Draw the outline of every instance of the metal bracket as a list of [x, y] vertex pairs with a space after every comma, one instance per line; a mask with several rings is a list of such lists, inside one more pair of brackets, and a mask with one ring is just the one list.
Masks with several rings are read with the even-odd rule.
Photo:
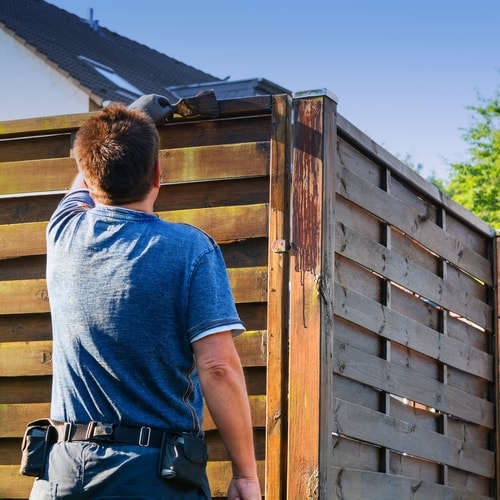
[[290, 247], [286, 241], [287, 240], [281, 239], [277, 239], [272, 242], [271, 248], [274, 253], [286, 253], [289, 251]]

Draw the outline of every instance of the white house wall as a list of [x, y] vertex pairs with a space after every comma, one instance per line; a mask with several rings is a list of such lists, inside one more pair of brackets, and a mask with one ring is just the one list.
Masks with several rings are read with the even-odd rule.
[[46, 62], [5, 32], [0, 29], [0, 55], [2, 102], [0, 106], [0, 121], [55, 115], [85, 112], [89, 111], [89, 96], [83, 92], [60, 74]]

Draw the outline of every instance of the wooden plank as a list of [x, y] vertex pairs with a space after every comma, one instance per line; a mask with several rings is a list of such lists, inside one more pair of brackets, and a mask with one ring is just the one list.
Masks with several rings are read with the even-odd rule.
[[495, 478], [495, 452], [471, 445], [463, 440], [454, 439], [393, 417], [337, 398], [334, 412], [335, 432], [340, 435], [385, 447], [417, 457], [441, 463], [490, 478]]
[[364, 352], [343, 343], [336, 346], [334, 365], [335, 372], [341, 375], [381, 390], [421, 404], [457, 418], [483, 426], [489, 429], [494, 429], [494, 407], [493, 403], [410, 370], [404, 366], [400, 366]]
[[256, 205], [248, 205], [224, 207], [219, 207], [161, 212], [157, 214], [160, 218], [172, 222], [190, 224], [200, 228], [214, 238], [217, 242], [222, 243], [237, 241], [248, 238], [267, 237], [267, 204], [258, 204]]
[[383, 220], [394, 226], [414, 239], [427, 248], [488, 285], [492, 285], [492, 277], [491, 262], [448, 234], [433, 222], [428, 219], [426, 213], [421, 213], [409, 207], [400, 200], [390, 194], [349, 171], [347, 168], [343, 168], [339, 174], [341, 180], [338, 184], [338, 194], [359, 205]]
[[[44, 341], [14, 342], [0, 342], [0, 376], [7, 377], [42, 376], [52, 374], [52, 340], [46, 340]], [[244, 367], [266, 366], [266, 331], [259, 331], [248, 331], [241, 335], [235, 338], [235, 344]]]
[[[50, 414], [50, 403], [34, 403], [4, 404], [0, 405], [0, 438], [21, 438], [24, 434], [27, 423], [38, 418], [48, 417]], [[266, 417], [266, 395], [250, 395], [249, 399], [252, 416], [252, 422], [254, 427], [265, 427]], [[206, 431], [215, 430], [216, 426], [206, 406], [204, 406], [204, 412], [203, 429]]]
[[495, 234], [495, 229], [490, 226], [473, 214], [446, 196], [436, 187], [430, 183], [374, 141], [340, 114], [337, 115], [339, 137], [347, 141], [352, 145], [379, 162], [381, 161], [388, 168], [398, 176], [404, 178], [407, 184], [417, 189], [422, 195], [422, 197], [428, 199], [449, 211], [462, 220], [475, 230], [481, 232], [487, 237], [492, 238]]
[[[48, 296], [45, 279], [35, 279], [31, 280], [22, 280], [0, 281], [0, 315], [15, 314], [28, 314], [49, 312], [49, 305]], [[234, 297], [237, 303], [254, 302], [265, 302], [267, 299], [267, 267], [263, 266], [240, 268], [227, 269], [232, 284]]]
[[194, 182], [199, 181], [240, 178], [241, 177], [267, 176], [269, 172], [269, 165], [270, 143], [265, 141], [234, 144], [227, 144], [160, 150], [160, 162], [162, 170], [162, 183]]
[[[322, 195], [322, 221], [321, 244], [322, 261], [320, 277], [316, 279], [317, 283], [317, 289], [321, 297], [320, 370], [320, 436], [332, 436], [334, 428], [333, 418], [335, 389], [334, 384], [334, 373], [332, 365], [334, 357], [334, 338], [336, 334], [334, 297], [335, 293], [335, 268], [336, 258], [334, 250], [336, 246], [335, 224], [336, 216], [337, 122], [337, 103], [331, 99], [325, 99], [324, 104], [323, 164]], [[331, 443], [328, 439], [320, 438], [319, 445], [320, 475], [320, 498], [328, 498], [328, 493], [333, 489], [335, 484], [331, 472], [334, 462], [334, 458], [331, 452]]]
[[29, 222], [31, 223], [12, 224], [0, 226], [0, 259], [8, 259], [21, 257], [31, 255], [46, 255], [46, 234], [47, 222]]
[[267, 358], [267, 330], [256, 330], [254, 331], [247, 331], [233, 339], [237, 348], [243, 367], [262, 367], [266, 366]]
[[[289, 180], [287, 176], [286, 168], [289, 163], [287, 143], [289, 139], [289, 117], [291, 110], [291, 102], [289, 98], [275, 98], [273, 107], [271, 161], [269, 204], [269, 230], [267, 259], [269, 271], [267, 320], [267, 359], [266, 388], [267, 402], [266, 425], [266, 476], [264, 498], [284, 498], [286, 463], [284, 459], [286, 455], [285, 434], [287, 417], [286, 398], [287, 385], [286, 380], [286, 346], [288, 287], [288, 272], [289, 258], [286, 250], [289, 242], [289, 231], [287, 202], [289, 194]], [[273, 245], [278, 242], [282, 243], [281, 251]]]
[[11, 137], [22, 137], [42, 135], [48, 135], [76, 130], [84, 124], [93, 113], [80, 113], [78, 114], [59, 115], [13, 120], [0, 122], [0, 137], [3, 139]]
[[[266, 423], [266, 395], [248, 395], [249, 400], [252, 418], [253, 427], [265, 427]], [[207, 407], [205, 405], [204, 409], [203, 422], [203, 430], [206, 431], [216, 430], [217, 428], [215, 423]]]
[[0, 343], [0, 376], [7, 377], [39, 376], [52, 374], [52, 341], [36, 341], [32, 342], [8, 342]]
[[[160, 151], [160, 161], [162, 169], [162, 183], [194, 182], [204, 180], [230, 179], [244, 177], [267, 176], [269, 167], [269, 143], [264, 141], [237, 144], [172, 149]], [[76, 164], [73, 158], [68, 157], [6, 162], [0, 164], [0, 195], [36, 192], [63, 191], [68, 189], [76, 173]]]
[[493, 357], [487, 353], [452, 338], [444, 335], [420, 322], [415, 321], [395, 311], [348, 288], [339, 286], [335, 289], [335, 312], [338, 316], [354, 323], [376, 334], [419, 352], [436, 360], [492, 382], [494, 376]]
[[372, 499], [399, 500], [403, 499], [422, 500], [438, 499], [443, 500], [493, 500], [493, 497], [483, 495], [467, 489], [460, 489], [424, 481], [420, 478], [407, 477], [356, 469], [334, 467], [331, 472], [335, 486], [335, 490], [331, 492], [330, 500], [357, 499]]
[[294, 111], [295, 121], [293, 133], [292, 226], [291, 230], [293, 251], [290, 264], [290, 286], [289, 381], [288, 425], [287, 498], [311, 498], [319, 489], [320, 406], [321, 382], [320, 378], [321, 328], [321, 310], [317, 279], [321, 274], [322, 197], [323, 153], [323, 98], [318, 98], [294, 99]]
[[[162, 212], [157, 213], [161, 218], [171, 222], [186, 223], [198, 227], [211, 235], [216, 241], [223, 243], [250, 238], [266, 237], [267, 233], [266, 219], [267, 215], [267, 204], [262, 204], [237, 206], [196, 209]], [[32, 222], [19, 224], [0, 225], [0, 259], [6, 259], [32, 255], [42, 255], [46, 253], [46, 232], [47, 222]], [[240, 223], [244, 220], [245, 224]]]
[[2, 141], [2, 146], [0, 149], [0, 162], [26, 161], [43, 159], [66, 158], [70, 156], [71, 146], [71, 140], [72, 136], [69, 132], [64, 134], [47, 136], [31, 137], [20, 139]]
[[350, 259], [428, 300], [454, 312], [490, 332], [493, 328], [493, 309], [489, 304], [475, 298], [463, 284], [461, 288], [452, 285], [449, 281], [442, 278], [393, 251], [347, 226], [345, 223], [339, 222], [336, 226], [336, 252]]
[[49, 306], [48, 295], [46, 287], [45, 279], [34, 279], [32, 280], [24, 280], [0, 281], [0, 315], [13, 314], [28, 314], [49, 312]]
[[69, 188], [77, 172], [75, 162], [73, 158], [48, 158], [50, 159], [31, 160], [0, 163], [0, 194], [4, 195], [11, 194], [43, 192], [56, 191], [63, 191]]
[[0, 438], [19, 438], [23, 437], [27, 423], [40, 418], [48, 417], [50, 414], [50, 402], [45, 403], [31, 403], [9, 404], [0, 404]]
[[[19, 475], [19, 464], [14, 465], [0, 465], [0, 498], [19, 499], [27, 499], [30, 493], [33, 484], [34, 478]], [[227, 497], [227, 488], [232, 477], [231, 463], [228, 461], [209, 461], [207, 467], [207, 472], [209, 479], [212, 498], [216, 498]], [[258, 475], [263, 489], [264, 485], [265, 467], [264, 461], [260, 460], [257, 463]]]

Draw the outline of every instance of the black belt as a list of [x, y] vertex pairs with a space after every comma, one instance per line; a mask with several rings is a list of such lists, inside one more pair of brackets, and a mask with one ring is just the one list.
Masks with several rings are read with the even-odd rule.
[[89, 424], [74, 424], [66, 422], [62, 422], [52, 421], [53, 428], [57, 431], [57, 442], [68, 441], [91, 441], [106, 444], [128, 444], [146, 447], [155, 447], [160, 448], [165, 430], [157, 429], [146, 426], [127, 426], [103, 423], [92, 420]]

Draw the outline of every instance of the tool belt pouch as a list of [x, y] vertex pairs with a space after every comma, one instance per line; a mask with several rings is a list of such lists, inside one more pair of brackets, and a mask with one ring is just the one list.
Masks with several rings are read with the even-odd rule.
[[21, 458], [20, 473], [25, 476], [40, 477], [43, 473], [45, 466], [49, 446], [54, 442], [55, 434], [55, 429], [53, 428], [49, 419], [42, 419], [33, 421], [28, 424], [23, 439], [21, 448], [22, 454]]
[[160, 455], [160, 476], [182, 489], [193, 489], [201, 487], [206, 474], [205, 471], [208, 458], [208, 448], [204, 440], [188, 433], [165, 433], [163, 437]]

